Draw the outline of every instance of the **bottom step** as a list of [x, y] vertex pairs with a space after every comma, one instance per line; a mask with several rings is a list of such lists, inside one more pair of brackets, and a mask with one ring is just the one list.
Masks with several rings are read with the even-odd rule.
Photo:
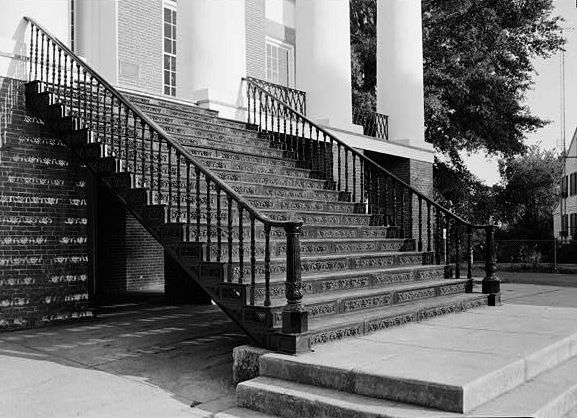
[[523, 417], [556, 418], [567, 414], [566, 418], [577, 416], [571, 409], [577, 406], [577, 360], [573, 359], [564, 363], [517, 388], [466, 414], [443, 412], [433, 409], [363, 396], [325, 388], [266, 377], [260, 377], [247, 382], [240, 383], [237, 388], [237, 400], [239, 406], [276, 415], [284, 418], [329, 417], [333, 418], [346, 417], [428, 418], [439, 417]]
[[[477, 309], [458, 314], [440, 317], [423, 322], [316, 347], [314, 352], [293, 356], [271, 353], [260, 357], [260, 376], [301, 385], [320, 387], [330, 391], [346, 392], [352, 395], [378, 399], [384, 402], [401, 402], [439, 410], [461, 413], [483, 412], [487, 417], [501, 414], [519, 416], [514, 410], [516, 404], [532, 413], [536, 411], [548, 416], [561, 416], [577, 403], [577, 309], [514, 305], [504, 305], [500, 307]], [[239, 404], [245, 406], [252, 405], [249, 382], [238, 387]], [[244, 397], [243, 391], [249, 390], [248, 397]], [[266, 412], [276, 414], [274, 410]]]

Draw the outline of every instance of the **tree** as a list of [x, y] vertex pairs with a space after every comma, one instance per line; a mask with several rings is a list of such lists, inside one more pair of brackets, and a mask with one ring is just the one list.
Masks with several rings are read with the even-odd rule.
[[495, 188], [498, 215], [500, 219], [515, 238], [532, 239], [553, 239], [553, 212], [559, 201], [559, 187], [558, 183], [562, 170], [562, 163], [556, 154], [551, 151], [545, 151], [536, 146], [528, 147], [528, 151], [525, 155], [499, 160], [499, 168], [503, 183]]
[[[462, 164], [459, 152], [484, 150], [490, 154], [508, 157], [524, 152], [525, 147], [523, 140], [527, 133], [543, 126], [546, 122], [531, 113], [523, 104], [524, 95], [531, 86], [534, 69], [532, 62], [537, 57], [548, 57], [561, 49], [564, 43], [559, 25], [561, 18], [552, 16], [553, 0], [423, 0], [423, 28], [426, 140], [432, 143], [438, 151], [448, 157], [457, 168]], [[354, 107], [374, 108], [376, 87], [376, 0], [351, 0], [351, 33], [353, 100]]]
[[352, 84], [353, 108], [368, 111], [376, 111], [376, 105], [376, 0], [350, 0], [351, 40]]
[[494, 215], [495, 199], [495, 194], [493, 188], [482, 183], [480, 179], [465, 169], [459, 169], [452, 166], [452, 164], [436, 159], [434, 167], [434, 183], [435, 201], [450, 209], [455, 213], [473, 223], [480, 224], [487, 224]]
[[561, 33], [559, 17], [551, 17], [554, 0], [426, 0], [423, 3], [423, 22], [426, 140], [434, 144], [437, 150], [449, 157], [455, 165], [462, 164], [458, 152], [462, 150], [471, 151], [483, 150], [490, 154], [498, 154], [508, 157], [521, 153], [525, 150], [524, 139], [527, 133], [543, 126], [546, 122], [532, 114], [523, 104], [525, 94], [531, 86], [534, 73], [533, 60], [537, 57], [548, 57], [559, 50], [564, 43]]

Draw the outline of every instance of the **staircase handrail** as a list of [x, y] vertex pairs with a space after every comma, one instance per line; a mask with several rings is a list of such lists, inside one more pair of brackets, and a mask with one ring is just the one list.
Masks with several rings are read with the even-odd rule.
[[[418, 250], [432, 251], [431, 238], [431, 208], [435, 210], [437, 234], [435, 241], [435, 262], [441, 265], [441, 252], [447, 269], [445, 275], [453, 275], [450, 268], [449, 235], [452, 220], [453, 226], [455, 256], [454, 277], [460, 279], [461, 249], [461, 227], [465, 226], [467, 237], [467, 277], [469, 281], [468, 289], [472, 290], [473, 251], [472, 246], [473, 230], [483, 230], [485, 234], [485, 276], [482, 287], [483, 293], [489, 294], [489, 304], [494, 305], [500, 302], [500, 285], [495, 273], [496, 268], [495, 235], [496, 225], [474, 224], [445, 208], [370, 158], [361, 153], [315, 122], [277, 97], [249, 78], [244, 78], [247, 88], [247, 113], [248, 121], [257, 124], [261, 130], [270, 132], [305, 164], [309, 163], [318, 170], [329, 183], [340, 191], [344, 182], [344, 198], [366, 207], [369, 213], [375, 216], [375, 223], [388, 226], [389, 209], [387, 199], [391, 197], [387, 188], [387, 181], [391, 182], [393, 224], [399, 228], [400, 236], [404, 238], [407, 225], [405, 217], [407, 212], [412, 214], [416, 211], [412, 203], [412, 195], [418, 199], [418, 237], [415, 237]], [[423, 240], [423, 201], [426, 207], [426, 247]], [[379, 184], [381, 179], [385, 180], [383, 197]], [[337, 174], [335, 182], [335, 163], [334, 159], [335, 147], [337, 160]], [[344, 170], [341, 170], [341, 157], [344, 152]], [[400, 200], [396, 188], [400, 186]], [[408, 192], [409, 198], [408, 206], [405, 197]], [[352, 187], [348, 187], [352, 177]], [[417, 225], [408, 222], [413, 228]], [[352, 162], [352, 170], [348, 169]]]
[[[189, 152], [168, 133], [101, 76], [88, 64], [33, 18], [25, 16], [25, 21], [31, 24], [29, 66], [29, 80], [38, 79], [40, 85], [51, 86], [53, 91], [47, 90], [58, 98], [70, 99], [70, 120], [62, 119], [63, 106], [54, 110], [61, 130], [76, 131], [81, 126], [88, 126], [86, 134], [96, 126], [95, 132], [99, 132], [101, 118], [99, 114], [101, 103], [104, 114], [102, 125], [104, 145], [110, 136], [110, 145], [114, 154], [114, 141], [117, 137], [118, 156], [114, 158], [120, 172], [126, 172], [132, 162], [134, 178], [138, 177], [138, 150], [136, 146], [139, 139], [141, 155], [140, 162], [143, 185], [150, 179], [149, 191], [152, 201], [155, 181], [160, 205], [146, 208], [166, 220], [166, 212], [170, 217], [163, 223], [172, 224], [172, 208], [176, 209], [178, 223], [187, 228], [179, 230], [185, 241], [190, 241], [192, 219], [196, 220], [196, 241], [207, 246], [200, 249], [199, 262], [218, 262], [218, 268], [212, 270], [207, 266], [208, 274], [218, 274], [219, 280], [233, 287], [231, 294], [237, 299], [246, 294], [247, 298], [246, 305], [256, 306], [256, 288], [257, 262], [263, 261], [263, 268], [257, 273], [264, 277], [265, 290], [263, 304], [265, 308], [271, 308], [271, 228], [283, 228], [286, 241], [285, 271], [286, 303], [283, 309], [283, 332], [292, 333], [307, 329], [307, 316], [302, 301], [301, 258], [300, 237], [303, 220], [274, 220], [264, 214]], [[257, 258], [255, 220], [264, 226], [264, 260]], [[223, 229], [220, 215], [226, 215], [221, 209], [221, 191], [227, 201], [228, 223]], [[129, 160], [129, 114], [132, 114], [132, 159]], [[236, 261], [233, 259], [233, 243], [234, 227], [238, 230]], [[211, 240], [213, 213], [216, 220], [216, 243]], [[216, 209], [211, 205], [211, 188], [216, 189]], [[61, 83], [61, 52], [64, 56], [64, 82]], [[191, 209], [193, 186], [195, 190], [196, 214]], [[204, 214], [206, 239], [202, 238], [201, 219]], [[164, 184], [168, 189], [166, 206], [162, 202]], [[223, 237], [228, 240], [228, 261], [225, 260], [225, 247]], [[196, 186], [190, 182], [191, 167], [195, 172]], [[96, 95], [96, 119], [93, 124], [93, 100]], [[216, 244], [216, 261], [212, 257], [212, 244]], [[186, 182], [182, 180], [181, 164], [185, 167]], [[243, 223], [244, 214], [250, 215], [248, 225]], [[207, 189], [201, 193], [201, 177]], [[77, 96], [73, 96], [75, 83], [78, 87]], [[124, 165], [122, 159], [122, 142], [124, 141]], [[167, 164], [168, 182], [163, 174]], [[183, 192], [187, 207], [182, 207]], [[235, 289], [236, 284], [244, 287], [242, 291]], [[163, 167], [163, 158], [166, 154], [167, 162]], [[76, 100], [77, 116], [73, 115]], [[233, 226], [233, 217], [239, 221]], [[46, 55], [44, 54], [45, 36], [46, 40]], [[83, 74], [83, 82], [80, 75], [80, 67]], [[238, 211], [233, 215], [235, 204]], [[137, 119], [141, 126], [137, 129]], [[67, 69], [68, 59], [71, 66]], [[164, 205], [169, 211], [164, 212]]]
[[272, 227], [284, 228], [291, 225], [302, 225], [302, 221], [276, 221], [271, 219], [262, 213], [243, 197], [222, 180], [211, 170], [207, 168], [174, 139], [166, 131], [150, 118], [113, 86], [102, 77], [87, 63], [65, 45], [55, 36], [31, 17], [25, 16], [25, 20], [35, 25], [49, 37], [56, 44], [64, 51], [72, 57], [96, 80], [108, 90], [129, 109], [137, 115], [165, 139], [169, 142], [172, 147], [188, 160], [206, 176], [228, 195], [232, 196], [235, 201], [243, 206], [249, 213], [262, 222]]
[[449, 210], [443, 207], [410, 185], [405, 182], [370, 158], [359, 152], [319, 125], [266, 90], [249, 78], [243, 78], [246, 82], [254, 87], [267, 96], [278, 102], [299, 118], [303, 120], [323, 133], [327, 136], [331, 138], [342, 147], [346, 149], [357, 157], [378, 169], [394, 180], [399, 184], [409, 190], [414, 194], [457, 221], [474, 229], [484, 229], [488, 227], [493, 227], [493, 225], [474, 224], [453, 213]]

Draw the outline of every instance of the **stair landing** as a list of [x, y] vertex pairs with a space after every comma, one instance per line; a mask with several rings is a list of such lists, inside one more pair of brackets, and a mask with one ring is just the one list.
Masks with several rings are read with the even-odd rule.
[[274, 353], [261, 356], [260, 369], [261, 377], [239, 384], [236, 391], [239, 406], [285, 417], [300, 416], [337, 416], [360, 416], [439, 416], [440, 411], [450, 411], [455, 415], [443, 412], [443, 416], [506, 416], [561, 416], [577, 406], [577, 309], [514, 305], [505, 305], [497, 308], [480, 308], [449, 316], [439, 317], [420, 323], [319, 346], [312, 352], [296, 356], [290, 356]]

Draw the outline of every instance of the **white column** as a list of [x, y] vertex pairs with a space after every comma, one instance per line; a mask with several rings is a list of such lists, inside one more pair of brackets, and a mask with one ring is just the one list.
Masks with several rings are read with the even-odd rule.
[[85, 0], [76, 1], [76, 22], [75, 26], [76, 34], [76, 53], [80, 56], [112, 85], [118, 85], [118, 0], [95, 1]]
[[324, 124], [345, 129], [352, 129], [351, 59], [350, 52], [350, 29], [349, 0], [296, 0], [296, 87], [307, 92], [307, 110], [308, 116]]
[[389, 139], [417, 146], [427, 146], [424, 142], [424, 105], [422, 31], [421, 0], [386, 0], [377, 2], [377, 111], [389, 115]]
[[177, 19], [177, 91], [180, 98], [198, 101], [201, 106], [220, 111], [221, 116], [232, 118], [242, 119], [242, 88], [241, 80], [246, 74], [245, 0], [187, 0], [178, 2]]

